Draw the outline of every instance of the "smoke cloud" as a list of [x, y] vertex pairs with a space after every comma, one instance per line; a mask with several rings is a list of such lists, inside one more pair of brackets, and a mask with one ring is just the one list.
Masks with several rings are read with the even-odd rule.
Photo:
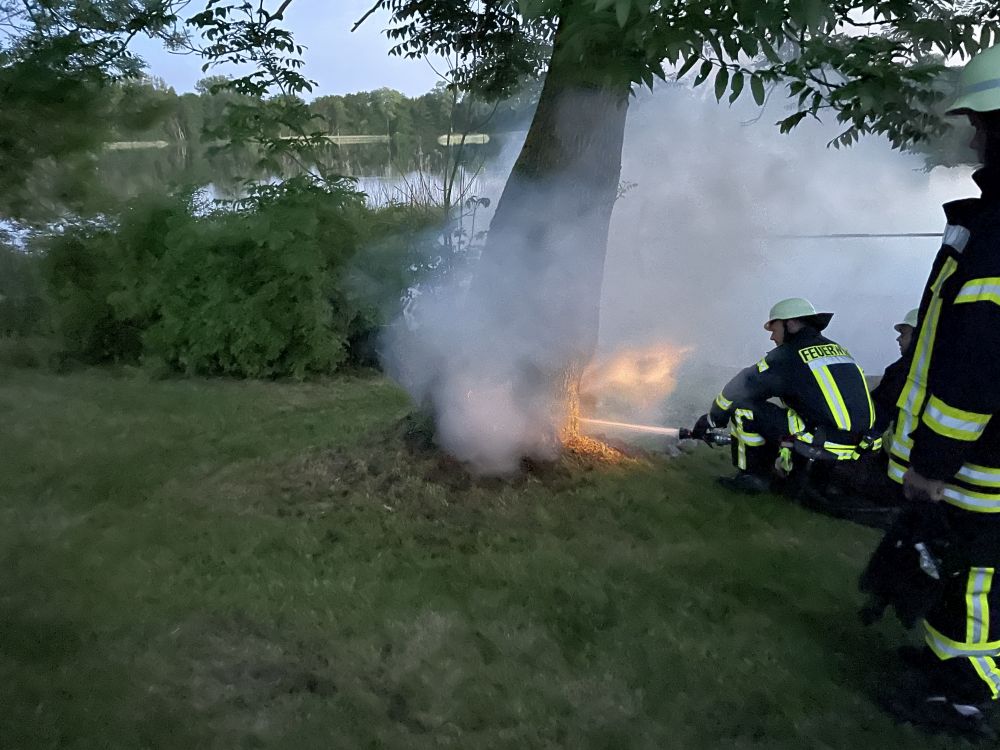
[[613, 351], [623, 346], [666, 340], [693, 350], [686, 371], [682, 371], [669, 415], [687, 419], [705, 410], [712, 396], [735, 370], [760, 358], [772, 345], [762, 327], [771, 304], [782, 298], [802, 296], [835, 315], [827, 335], [849, 348], [869, 374], [878, 374], [898, 356], [892, 327], [917, 303], [940, 240], [934, 237], [878, 239], [800, 239], [793, 235], [940, 232], [945, 222], [940, 203], [975, 192], [970, 168], [925, 170], [923, 156], [893, 152], [884, 138], [868, 137], [850, 149], [835, 150], [825, 145], [840, 132], [837, 125], [806, 121], [790, 134], [781, 135], [773, 123], [787, 115], [784, 101], [774, 101], [761, 113], [748, 100], [722, 106], [701, 91], [666, 85], [655, 93], [639, 96], [631, 108], [623, 158], [622, 181], [636, 185], [616, 206], [609, 245], [602, 307], [601, 350]]
[[[651, 405], [647, 387], [642, 403], [613, 415], [650, 420], [687, 419], [706, 409], [711, 398], [736, 369], [757, 360], [772, 346], [762, 328], [769, 307], [780, 298], [802, 296], [836, 315], [827, 335], [849, 348], [870, 374], [877, 374], [898, 355], [891, 326], [916, 304], [939, 243], [934, 237], [897, 239], [795, 239], [804, 234], [941, 232], [941, 202], [975, 193], [968, 168], [924, 170], [923, 157], [893, 152], [881, 138], [867, 138], [851, 149], [834, 150], [825, 146], [839, 131], [835, 125], [805, 122], [792, 134], [780, 135], [773, 123], [784, 116], [782, 102], [771, 103], [762, 113], [748, 101], [722, 106], [703, 91], [668, 85], [636, 97], [630, 108], [622, 165], [622, 194], [613, 214], [601, 303], [599, 357], [666, 346], [687, 351], [685, 365], [665, 378], [664, 396]], [[442, 447], [487, 474], [513, 470], [523, 455], [551, 455], [559, 405], [543, 377], [534, 382], [525, 373], [549, 371], [562, 332], [573, 333], [580, 321], [559, 318], [558, 307], [540, 296], [539, 276], [563, 296], [576, 294], [573, 257], [557, 257], [541, 269], [530, 251], [531, 237], [512, 242], [500, 277], [475, 286], [478, 294], [470, 296], [469, 274], [454, 274], [446, 284], [422, 296], [382, 342], [386, 367], [418, 402], [435, 410]], [[488, 182], [499, 187], [521, 144], [512, 143]], [[510, 289], [525, 289], [525, 297], [513, 308], [507, 302]], [[546, 219], [558, 227], [560, 215]], [[559, 228], [572, 235], [573, 225]]]

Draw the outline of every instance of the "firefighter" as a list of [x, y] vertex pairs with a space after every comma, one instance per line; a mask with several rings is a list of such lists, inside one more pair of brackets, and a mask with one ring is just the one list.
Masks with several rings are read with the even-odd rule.
[[[729, 425], [732, 438], [732, 459], [738, 470], [737, 476], [721, 478], [720, 483], [730, 489], [753, 494], [769, 490], [773, 469], [783, 476], [793, 468], [793, 453], [808, 450], [828, 461], [857, 459], [859, 446], [871, 428], [874, 418], [874, 407], [861, 369], [845, 348], [821, 335], [833, 314], [818, 312], [807, 299], [793, 298], [778, 302], [771, 310], [765, 327], [776, 347], [757, 363], [741, 371], [725, 386], [712, 405], [710, 412], [700, 417], [692, 432], [694, 437], [702, 436], [710, 429]], [[781, 399], [783, 406], [772, 403], [768, 399]]]
[[897, 410], [896, 404], [905, 384], [911, 361], [919, 310], [912, 309], [893, 327], [897, 334], [900, 357], [886, 368], [878, 384], [871, 392], [876, 414], [870, 441], [871, 450], [863, 452], [859, 460], [848, 464], [837, 464], [831, 473], [828, 484], [811, 507], [823, 513], [888, 530], [900, 515], [901, 499], [894, 490], [894, 484], [886, 475], [888, 456], [882, 445], [883, 439], [893, 426]]
[[871, 392], [876, 411], [875, 430], [878, 434], [886, 433], [896, 416], [898, 399], [904, 387], [912, 359], [913, 347], [918, 320], [919, 309], [912, 309], [907, 313], [902, 322], [895, 324], [894, 329], [898, 335], [896, 339], [899, 347], [900, 357], [886, 368], [878, 384]]
[[911, 507], [934, 512], [937, 533], [947, 537], [907, 573], [913, 582], [936, 571], [942, 588], [928, 608], [922, 623], [925, 648], [909, 654], [909, 663], [920, 668], [884, 701], [896, 716], [919, 724], [985, 734], [993, 733], [983, 711], [996, 700], [1000, 686], [1000, 581], [995, 580], [1000, 561], [1000, 239], [1000, 45], [974, 56], [961, 73], [959, 94], [948, 114], [968, 117], [976, 133], [971, 144], [983, 166], [974, 176], [982, 197], [955, 201], [943, 206], [947, 221], [942, 243], [923, 294], [912, 361], [898, 405], [899, 411], [890, 451], [889, 477], [900, 485]]

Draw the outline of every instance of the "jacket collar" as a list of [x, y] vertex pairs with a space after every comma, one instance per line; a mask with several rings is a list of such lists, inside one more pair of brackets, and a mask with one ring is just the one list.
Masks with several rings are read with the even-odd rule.
[[791, 334], [786, 336], [784, 343], [789, 344], [795, 344], [803, 340], [815, 339], [821, 335], [816, 328], [807, 325], [795, 334]]
[[982, 191], [982, 198], [991, 201], [1000, 201], [1000, 166], [984, 167], [974, 173], [973, 178]]

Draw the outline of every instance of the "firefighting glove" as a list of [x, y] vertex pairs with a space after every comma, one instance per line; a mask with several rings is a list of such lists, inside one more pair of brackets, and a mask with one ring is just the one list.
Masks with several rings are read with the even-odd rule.
[[691, 437], [694, 439], [704, 440], [712, 426], [708, 414], [704, 414], [699, 417], [691, 431]]

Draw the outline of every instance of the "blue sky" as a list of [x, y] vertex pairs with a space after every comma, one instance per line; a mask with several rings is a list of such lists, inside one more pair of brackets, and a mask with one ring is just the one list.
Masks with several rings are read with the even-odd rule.
[[[371, 6], [374, 0], [293, 0], [286, 13], [284, 26], [292, 31], [297, 42], [305, 46], [306, 76], [317, 82], [316, 95], [352, 93], [386, 87], [394, 88], [410, 96], [427, 93], [440, 78], [426, 61], [405, 59], [388, 55], [391, 43], [382, 32], [388, 21], [386, 12], [379, 12], [368, 18], [358, 31], [351, 33], [351, 27]], [[148, 61], [150, 74], [162, 78], [179, 93], [192, 90], [196, 81], [207, 74], [201, 71], [202, 60], [196, 56], [170, 54], [159, 45], [147, 40], [134, 48]], [[442, 71], [441, 61], [437, 60], [434, 67]], [[225, 73], [223, 68], [208, 73]]]

